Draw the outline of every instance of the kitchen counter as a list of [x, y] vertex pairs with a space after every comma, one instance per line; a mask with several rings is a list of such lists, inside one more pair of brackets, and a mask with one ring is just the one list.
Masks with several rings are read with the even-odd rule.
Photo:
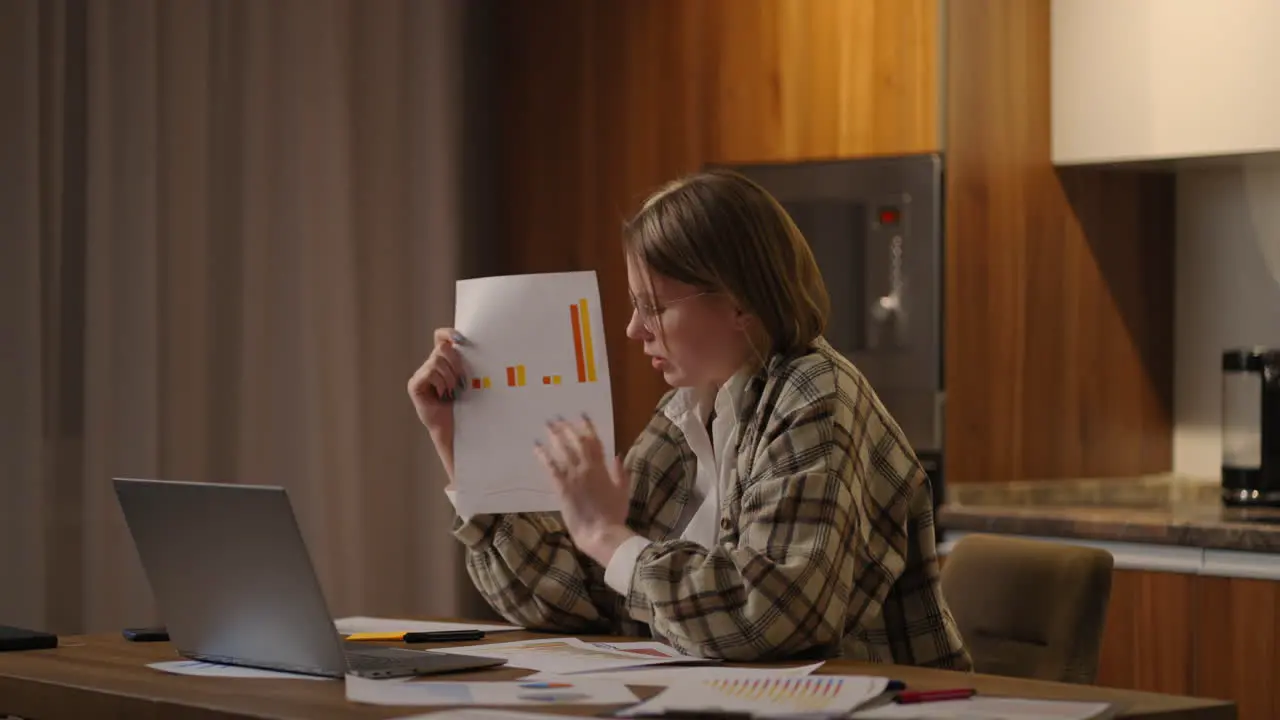
[[1255, 552], [1260, 553], [1280, 553], [1280, 509], [1225, 508], [1220, 502], [1218, 480], [1194, 479], [1165, 474], [1142, 477], [972, 484], [949, 487], [947, 503], [940, 509], [938, 521], [944, 539], [953, 534], [977, 532]]

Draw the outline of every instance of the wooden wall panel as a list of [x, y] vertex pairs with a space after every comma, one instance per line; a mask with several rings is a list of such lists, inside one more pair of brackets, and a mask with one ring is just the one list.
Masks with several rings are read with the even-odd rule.
[[719, 0], [708, 3], [708, 153], [717, 162], [769, 161], [937, 151], [940, 147], [938, 0]]
[[630, 312], [625, 267], [620, 250], [620, 226], [647, 194], [671, 178], [699, 169], [705, 157], [702, 147], [702, 73], [700, 73], [702, 4], [674, 0], [599, 2], [592, 0], [541, 0], [537, 2], [502, 4], [503, 57], [498, 67], [502, 133], [500, 202], [502, 231], [507, 245], [507, 272], [518, 273], [595, 269], [599, 275], [615, 408], [616, 436], [622, 453], [647, 421], [665, 385], [624, 334]]
[[1173, 177], [1084, 168], [1059, 173], [1050, 165], [1049, 0], [988, 0], [947, 3], [946, 196], [946, 475], [949, 483], [1135, 474], [1170, 470], [1172, 462]]
[[600, 279], [620, 450], [638, 435], [665, 385], [623, 333], [630, 311], [619, 241], [620, 223], [661, 183], [715, 161], [848, 156], [938, 149], [936, 0], [542, 0], [497, 5], [500, 56], [497, 60], [502, 182], [496, 193], [502, 234], [507, 243], [507, 273], [597, 269]]

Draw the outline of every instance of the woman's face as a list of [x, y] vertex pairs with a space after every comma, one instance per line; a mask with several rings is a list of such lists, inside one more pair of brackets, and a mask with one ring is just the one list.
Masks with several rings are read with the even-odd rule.
[[654, 368], [662, 373], [667, 383], [675, 388], [722, 384], [742, 366], [751, 351], [745, 327], [747, 318], [726, 295], [708, 292], [650, 271], [639, 263], [628, 260], [628, 282], [634, 309], [627, 330], [627, 337], [640, 341]]

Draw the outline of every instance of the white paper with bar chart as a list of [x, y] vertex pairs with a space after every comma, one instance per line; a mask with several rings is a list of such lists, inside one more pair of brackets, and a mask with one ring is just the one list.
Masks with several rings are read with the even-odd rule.
[[847, 713], [884, 692], [888, 685], [888, 679], [868, 676], [824, 676], [788, 677], [781, 676], [769, 678], [737, 678], [713, 679], [675, 684], [650, 700], [617, 713], [622, 716], [688, 712], [692, 713], [711, 712], [747, 713], [767, 717], [779, 717], [824, 714], [834, 715]]
[[478, 278], [458, 281], [455, 327], [467, 340], [459, 349], [464, 359], [466, 380], [455, 404], [455, 502], [461, 515], [560, 510], [547, 473], [533, 455], [534, 441], [547, 439], [546, 423], [557, 416], [576, 421], [587, 414], [604, 442], [606, 458], [614, 455], [614, 427], [609, 370], [596, 273], [587, 271]]

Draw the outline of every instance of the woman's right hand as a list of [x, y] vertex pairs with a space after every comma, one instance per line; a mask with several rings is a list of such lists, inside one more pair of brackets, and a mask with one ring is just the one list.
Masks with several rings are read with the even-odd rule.
[[462, 336], [451, 328], [441, 328], [434, 331], [434, 349], [409, 380], [407, 389], [419, 418], [439, 444], [441, 440], [448, 440], [448, 449], [452, 450], [453, 416], [451, 403], [461, 389], [466, 378], [462, 358], [454, 346], [464, 342]]

